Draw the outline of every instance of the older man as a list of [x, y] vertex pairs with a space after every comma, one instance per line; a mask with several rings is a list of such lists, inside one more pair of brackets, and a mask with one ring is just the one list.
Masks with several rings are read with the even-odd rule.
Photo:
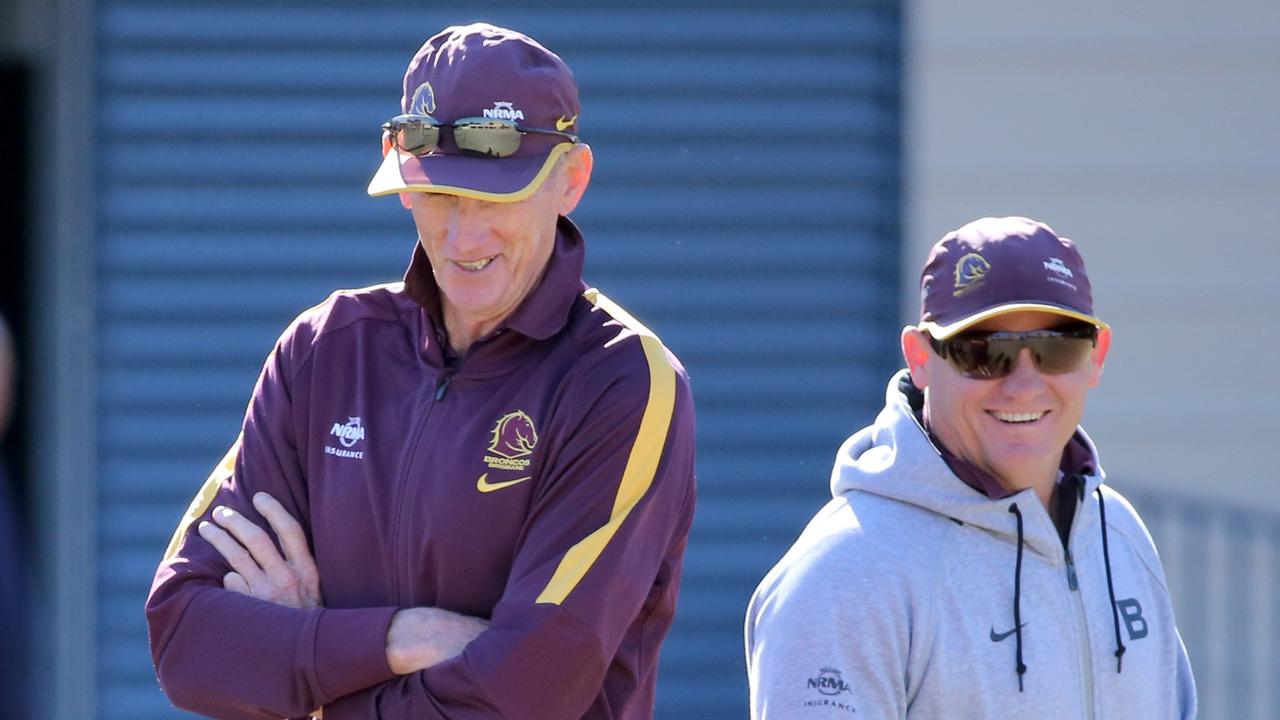
[[671, 624], [694, 501], [692, 403], [683, 369], [652, 333], [582, 280], [583, 238], [568, 216], [585, 192], [592, 170], [592, 152], [576, 135], [580, 108], [575, 80], [560, 58], [522, 33], [478, 23], [447, 29], [428, 40], [407, 68], [400, 113], [384, 124], [384, 161], [368, 188], [371, 195], [399, 194], [419, 234], [404, 283], [335, 293], [292, 323], [269, 356], [249, 405], [240, 437], [191, 505], [157, 573], [147, 605], [153, 655], [161, 685], [177, 705], [221, 718], [295, 717], [322, 710], [324, 718], [651, 718], [659, 647]]
[[1078, 248], [1040, 222], [1014, 217], [980, 219], [947, 235], [934, 247], [922, 274], [922, 319], [900, 335], [906, 366], [889, 381], [884, 411], [840, 448], [831, 479], [834, 499], [814, 518], [793, 547], [761, 583], [747, 610], [746, 641], [753, 718], [1191, 718], [1196, 710], [1194, 684], [1155, 547], [1133, 508], [1105, 483], [1096, 449], [1079, 424], [1089, 389], [1097, 385], [1112, 337], [1109, 327], [1094, 314], [1090, 284]]

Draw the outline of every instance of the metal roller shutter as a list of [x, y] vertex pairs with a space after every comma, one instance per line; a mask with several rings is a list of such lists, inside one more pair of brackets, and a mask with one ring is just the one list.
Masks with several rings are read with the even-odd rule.
[[362, 191], [377, 162], [377, 125], [395, 111], [403, 64], [426, 36], [445, 24], [485, 19], [523, 29], [563, 55], [578, 75], [583, 101], [582, 131], [597, 153], [597, 176], [576, 218], [588, 238], [588, 278], [657, 332], [688, 366], [698, 404], [700, 497], [676, 626], [664, 650], [657, 714], [664, 718], [743, 718], [747, 702], [740, 627], [749, 592], [825, 498], [830, 460], [842, 437], [871, 418], [896, 357], [899, 235], [900, 8], [888, 2], [767, 2], [641, 3], [617, 7], [581, 2], [489, 3], [483, 16], [408, 3], [246, 2], [103, 2], [98, 2], [98, 250], [99, 574], [98, 702], [100, 718], [175, 718], [152, 675], [141, 608], [152, 572], [183, 508], [234, 435], [261, 361], [288, 320], [332, 290], [399, 278], [413, 241], [411, 224], [394, 199], [369, 200]]

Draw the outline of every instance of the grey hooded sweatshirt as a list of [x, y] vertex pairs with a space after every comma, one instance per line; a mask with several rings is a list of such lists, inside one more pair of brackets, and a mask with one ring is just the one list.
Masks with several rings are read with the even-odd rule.
[[[847, 440], [838, 453], [831, 479], [833, 499], [814, 517], [795, 544], [763, 580], [749, 603], [745, 630], [752, 719], [765, 720], [796, 718], [1024, 718], [1141, 720], [1195, 717], [1197, 699], [1188, 657], [1178, 633], [1163, 570], [1149, 533], [1130, 504], [1103, 483], [1103, 474], [1086, 475], [1066, 549], [1048, 513], [1031, 489], [993, 501], [955, 476], [930, 441], [898, 387], [905, 370], [889, 382], [885, 407], [874, 422]], [[1093, 444], [1080, 429], [1079, 435], [1100, 465]]]

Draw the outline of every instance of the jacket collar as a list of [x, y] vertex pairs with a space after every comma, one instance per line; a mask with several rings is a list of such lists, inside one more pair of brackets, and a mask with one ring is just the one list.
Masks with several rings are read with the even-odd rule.
[[[555, 247], [539, 282], [510, 315], [501, 322], [495, 332], [510, 329], [534, 340], [545, 340], [559, 332], [566, 324], [570, 308], [582, 289], [582, 272], [585, 254], [583, 238], [580, 231], [572, 221], [563, 216], [558, 219]], [[404, 277], [404, 284], [407, 295], [423, 308], [436, 328], [443, 329], [442, 301], [429, 259], [419, 243], [415, 243], [412, 259]]]

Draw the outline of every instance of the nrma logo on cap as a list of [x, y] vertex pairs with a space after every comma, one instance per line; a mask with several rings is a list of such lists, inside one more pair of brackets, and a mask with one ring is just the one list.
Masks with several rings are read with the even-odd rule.
[[414, 91], [408, 111], [409, 114], [426, 115], [432, 114], [436, 108], [436, 103], [434, 95], [434, 90], [429, 82], [424, 82]]
[[1060, 258], [1053, 257], [1048, 261], [1042, 263], [1045, 269], [1056, 273], [1061, 276], [1069, 278], [1073, 277], [1073, 273]]
[[513, 108], [513, 102], [507, 101], [495, 101], [493, 108], [483, 109], [483, 117], [487, 118], [502, 119], [511, 121], [524, 120], [525, 116], [521, 110]]

